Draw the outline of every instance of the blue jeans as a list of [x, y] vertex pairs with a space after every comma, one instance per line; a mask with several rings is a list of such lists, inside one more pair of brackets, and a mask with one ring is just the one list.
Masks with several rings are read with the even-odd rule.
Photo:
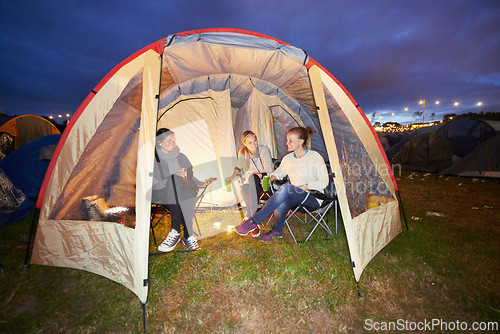
[[[276, 222], [273, 230], [281, 233], [284, 227], [286, 215], [288, 210], [301, 203], [307, 196], [308, 192], [288, 183], [282, 186], [266, 203], [264, 207], [258, 212], [251, 217], [255, 223], [260, 224], [265, 219], [274, 211], [274, 214]], [[311, 195], [309, 195], [303, 205], [313, 208], [319, 208], [320, 205], [317, 199]]]

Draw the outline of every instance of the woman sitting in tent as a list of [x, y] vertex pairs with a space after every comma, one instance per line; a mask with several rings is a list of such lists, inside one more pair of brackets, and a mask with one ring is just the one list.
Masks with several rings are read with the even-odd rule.
[[162, 252], [168, 252], [173, 250], [181, 239], [181, 224], [184, 232], [182, 240], [189, 250], [194, 251], [199, 248], [197, 241], [193, 235], [192, 221], [194, 217], [195, 206], [197, 197], [198, 187], [213, 181], [213, 179], [208, 179], [202, 182], [193, 177], [193, 167], [188, 159], [180, 150], [176, 144], [174, 132], [166, 128], [162, 128], [157, 131], [153, 179], [152, 198], [152, 203], [165, 205], [171, 214], [171, 228], [168, 235], [157, 249]]
[[291, 208], [301, 203], [312, 208], [320, 208], [320, 202], [315, 197], [311, 195], [311, 190], [322, 191], [327, 187], [329, 182], [327, 168], [323, 159], [320, 154], [314, 151], [307, 149], [307, 144], [314, 131], [311, 127], [294, 127], [288, 131], [286, 144], [290, 153], [283, 158], [279, 167], [270, 176], [271, 182], [277, 179], [282, 179], [288, 175], [290, 182], [281, 186], [277, 192], [273, 194], [262, 209], [250, 218], [245, 220], [239, 225], [235, 227], [235, 232], [240, 235], [244, 236], [257, 229], [259, 224], [274, 211], [274, 215], [276, 220], [272, 230], [261, 237], [261, 241], [269, 241], [273, 238], [281, 238], [287, 212]]
[[[263, 190], [261, 181], [263, 177], [274, 171], [274, 167], [270, 150], [267, 146], [259, 145], [257, 137], [254, 132], [247, 130], [240, 137], [241, 145], [238, 155], [238, 161], [232, 175], [225, 180], [232, 181], [237, 175], [243, 179], [242, 196], [246, 204], [245, 216], [244, 221], [250, 217], [257, 211], [259, 203], [259, 197]], [[252, 236], [257, 237], [261, 234], [258, 228], [252, 231]]]

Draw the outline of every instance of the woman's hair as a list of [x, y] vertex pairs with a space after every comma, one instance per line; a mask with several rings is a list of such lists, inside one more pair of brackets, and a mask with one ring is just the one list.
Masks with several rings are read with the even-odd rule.
[[243, 155], [245, 158], [249, 159], [250, 157], [250, 153], [248, 149], [244, 144], [247, 138], [251, 137], [249, 136], [254, 136], [257, 140], [257, 137], [254, 132], [248, 130], [244, 132], [243, 132], [240, 138], [241, 146], [240, 145], [239, 155]]
[[169, 132], [174, 133], [173, 131], [167, 128], [161, 128], [157, 130], [156, 136], [158, 136], [164, 133]]
[[304, 141], [303, 145], [305, 149], [307, 147], [309, 138], [314, 134], [314, 130], [313, 128], [309, 126], [308, 127], [296, 126], [298, 127], [294, 127], [289, 130], [288, 129], [288, 133], [293, 133], [297, 135], [299, 139], [305, 140]]

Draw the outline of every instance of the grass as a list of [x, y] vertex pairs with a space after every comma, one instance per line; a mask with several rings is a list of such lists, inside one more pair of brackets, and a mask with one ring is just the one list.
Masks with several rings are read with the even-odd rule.
[[[345, 233], [341, 227], [336, 238], [324, 238], [324, 232], [316, 232], [312, 241], [295, 245], [287, 232], [283, 241], [264, 244], [253, 238], [222, 233], [200, 241], [202, 249], [195, 253], [180, 252], [150, 257], [149, 264], [150, 289], [147, 305], [147, 329], [149, 333], [252, 333], [277, 332], [308, 333], [359, 332], [366, 329], [366, 321], [382, 323], [401, 319], [411, 322], [439, 319], [449, 322], [498, 322], [500, 318], [499, 252], [500, 248], [500, 187], [498, 181], [423, 175], [408, 178], [409, 173], [405, 173], [397, 179], [410, 230], [400, 234], [372, 260], [363, 273], [359, 286], [360, 298], [353, 276]], [[142, 310], [138, 298], [124, 287], [100, 276], [78, 270], [33, 265], [25, 271], [23, 265], [31, 218], [0, 229], [0, 263], [4, 268], [0, 270], [0, 333], [142, 333]], [[302, 238], [311, 227], [297, 225]], [[444, 217], [426, 215], [427, 210], [445, 213]], [[158, 239], [164, 236], [165, 231], [160, 229]], [[423, 218], [412, 221], [411, 216]]]

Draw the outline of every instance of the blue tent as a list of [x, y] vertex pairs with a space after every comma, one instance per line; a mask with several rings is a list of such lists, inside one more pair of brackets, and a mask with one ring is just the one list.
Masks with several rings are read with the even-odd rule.
[[0, 167], [9, 178], [14, 185], [18, 188], [29, 198], [34, 198], [38, 197], [39, 191], [49, 164], [51, 156], [61, 136], [57, 134], [55, 135], [50, 135], [38, 138], [22, 146], [5, 157], [0, 163]]
[[12, 211], [6, 210], [0, 210], [0, 228], [25, 218], [35, 209], [35, 204], [30, 200], [27, 197], [16, 209]]

